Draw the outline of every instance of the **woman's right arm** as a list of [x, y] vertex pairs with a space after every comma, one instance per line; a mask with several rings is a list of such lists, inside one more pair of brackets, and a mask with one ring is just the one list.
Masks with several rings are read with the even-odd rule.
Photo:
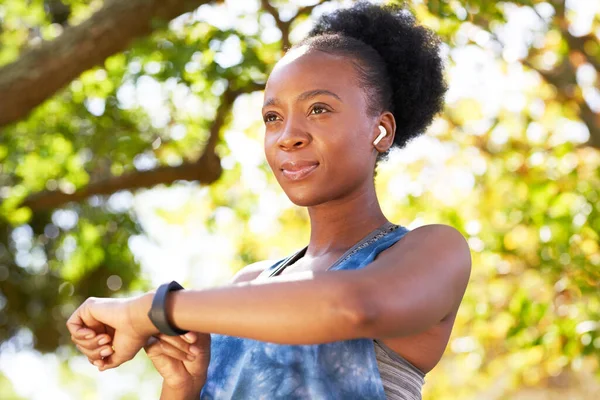
[[[161, 394], [161, 399], [197, 399], [206, 380], [206, 372], [210, 358], [210, 334], [196, 333], [193, 340], [184, 340], [182, 336], [178, 337], [169, 337], [165, 335], [157, 335], [148, 342], [144, 347], [149, 357], [157, 370], [164, 379]], [[110, 356], [114, 352], [111, 348], [113, 337], [90, 327], [86, 327], [73, 334], [72, 338], [77, 346], [88, 358], [91, 363], [103, 371], [104, 363], [100, 351], [109, 352], [104, 356]], [[238, 283], [254, 280], [265, 269], [272, 265], [274, 261], [267, 260], [251, 264], [243, 268], [233, 277], [229, 283]], [[192, 354], [189, 350], [193, 347], [200, 350], [198, 354]], [[188, 359], [189, 356], [196, 356], [192, 359]]]
[[[207, 377], [200, 380], [196, 380], [193, 384], [175, 387], [169, 384], [167, 377], [164, 373], [160, 373], [164, 377], [160, 400], [179, 400], [198, 399]], [[267, 268], [274, 263], [268, 260], [251, 264], [243, 268], [235, 274], [229, 283], [236, 283], [253, 280], [266, 268]], [[152, 357], [150, 357], [158, 371], [161, 372], [162, 368], [160, 368]], [[164, 349], [156, 349], [157, 352], [164, 353]], [[208, 362], [206, 366], [208, 368]]]
[[[164, 378], [161, 393], [160, 400], [185, 400], [198, 399], [206, 380], [206, 376], [202, 379], [196, 380], [191, 384], [179, 385], [175, 387], [171, 384], [173, 383], [165, 373], [166, 371], [158, 365], [156, 358], [151, 356], [152, 351], [148, 354], [153, 362], [155, 367]], [[274, 263], [268, 260], [251, 264], [243, 268], [235, 274], [229, 283], [235, 283], [253, 280], [266, 268]], [[164, 357], [165, 349], [163, 348], [160, 349], [156, 348], [155, 353], [160, 356]], [[177, 378], [187, 375], [184, 371], [178, 371]], [[206, 347], [206, 343], [203, 343], [203, 352], [211, 349]], [[177, 353], [173, 353], [168, 361], [175, 361], [173, 358]], [[207, 369], [210, 356], [209, 356], [206, 365]], [[182, 342], [179, 338], [178, 342]], [[173, 346], [169, 346], [173, 350]]]

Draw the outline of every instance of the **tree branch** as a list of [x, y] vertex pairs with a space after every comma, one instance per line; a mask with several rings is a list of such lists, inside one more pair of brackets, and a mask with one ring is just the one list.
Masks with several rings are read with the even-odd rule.
[[282, 21], [280, 17], [277, 9], [267, 0], [261, 0], [262, 7], [270, 14], [272, 15], [278, 28], [281, 32], [282, 36], [281, 40], [282, 42], [282, 50], [285, 51], [290, 48], [291, 44], [289, 39], [290, 25], [290, 21], [286, 22]]
[[79, 202], [93, 195], [109, 195], [121, 190], [132, 190], [152, 187], [159, 184], [170, 184], [178, 180], [198, 181], [202, 184], [209, 184], [217, 180], [222, 172], [220, 160], [214, 151], [221, 130], [236, 98], [241, 94], [263, 89], [262, 85], [252, 84], [238, 90], [227, 90], [222, 96], [221, 103], [218, 108], [212, 125], [204, 152], [198, 160], [173, 167], [163, 166], [152, 170], [132, 172], [93, 183], [71, 194], [64, 193], [59, 191], [46, 191], [34, 194], [26, 199], [21, 205], [29, 208], [34, 212], [56, 208], [70, 202]]
[[261, 2], [263, 9], [272, 15], [278, 28], [282, 34], [282, 52], [288, 50], [291, 46], [289, 35], [290, 35], [291, 26], [296, 19], [301, 15], [310, 14], [314, 8], [318, 6], [324, 2], [321, 0], [314, 4], [313, 5], [305, 6], [298, 8], [296, 15], [288, 21], [281, 20], [279, 13], [276, 7], [271, 4], [269, 0], [261, 0]]
[[127, 173], [120, 176], [97, 182], [71, 194], [64, 193], [59, 191], [46, 191], [33, 195], [26, 199], [22, 205], [28, 207], [35, 212], [43, 210], [56, 208], [70, 202], [79, 202], [93, 195], [109, 195], [121, 190], [129, 190], [150, 187], [159, 184], [168, 184], [178, 180], [196, 180], [204, 184], [210, 184], [220, 177], [220, 167], [215, 169], [215, 163], [211, 160], [217, 157], [205, 152], [201, 158], [193, 163], [187, 163], [174, 167], [161, 167], [152, 170]]
[[563, 62], [552, 71], [545, 71], [541, 69], [537, 69], [528, 62], [524, 62], [523, 64], [537, 71], [544, 79], [547, 82], [554, 86], [557, 90], [557, 97], [563, 101], [573, 100], [577, 103], [579, 110], [578, 116], [587, 126], [590, 134], [590, 138], [587, 144], [600, 149], [600, 116], [590, 108], [585, 99], [580, 98], [572, 88], [576, 86], [575, 71], [567, 57]]
[[126, 49], [132, 40], [147, 35], [155, 29], [157, 21], [168, 21], [182, 14], [193, 10], [210, 0], [107, 0], [105, 6], [78, 26], [67, 28], [58, 38], [26, 51], [18, 60], [0, 68], [0, 127], [7, 125], [27, 116], [29, 112], [85, 71], [101, 63], [110, 56]]
[[[573, 89], [577, 86], [576, 71], [577, 65], [574, 65], [568, 53], [560, 63], [551, 70], [545, 70], [535, 65], [529, 60], [538, 53], [535, 49], [530, 48], [527, 56], [520, 63], [535, 71], [548, 83], [554, 86], [557, 91], [557, 98], [562, 101], [570, 100], [576, 103], [578, 107], [578, 116], [587, 125], [590, 135], [590, 140], [585, 144], [593, 147], [600, 148], [600, 115], [592, 110], [583, 97], [578, 95]], [[553, 25], [557, 28], [568, 45], [570, 51], [576, 51], [592, 65], [600, 72], [600, 62], [585, 52], [584, 46], [587, 40], [594, 40], [593, 34], [577, 38], [569, 33], [569, 24], [565, 14], [565, 0], [551, 0], [552, 5], [555, 9], [555, 15], [552, 21]], [[490, 21], [479, 18], [474, 22], [487, 30], [498, 43], [503, 43], [490, 28]], [[547, 22], [538, 12], [537, 14], [543, 23]]]
[[316, 3], [312, 5], [304, 6], [299, 8], [296, 15], [291, 21], [293, 22], [298, 16], [306, 14], [310, 14], [314, 8], [322, 4], [323, 4], [323, 0], [321, 0]]
[[[587, 126], [590, 134], [590, 138], [588, 144], [593, 147], [600, 148], [600, 115], [592, 110], [583, 97], [576, 94], [572, 88], [576, 87], [577, 83], [576, 74], [577, 64], [567, 55], [561, 63], [551, 71], [546, 71], [536, 68], [529, 63], [525, 63], [528, 67], [533, 68], [549, 83], [556, 87], [559, 95], [566, 100], [574, 100], [577, 104], [579, 108], [579, 117]], [[566, 17], [565, 0], [553, 0], [552, 4], [555, 8], [555, 13], [554, 22], [568, 45], [570, 50], [577, 52], [591, 64], [598, 71], [600, 71], [600, 63], [591, 56], [586, 53], [584, 47], [586, 40], [594, 40], [593, 36], [575, 37], [569, 31], [569, 23]]]

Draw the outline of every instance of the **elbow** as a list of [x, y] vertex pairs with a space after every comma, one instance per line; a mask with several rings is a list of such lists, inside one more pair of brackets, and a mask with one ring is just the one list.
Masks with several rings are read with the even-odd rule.
[[370, 307], [367, 307], [365, 303], [360, 303], [354, 310], [351, 320], [351, 324], [354, 338], [369, 338], [377, 336], [374, 333], [376, 329], [378, 319], [376, 310]]
[[348, 285], [343, 296], [343, 312], [345, 320], [350, 328], [350, 335], [352, 339], [359, 338], [372, 337], [378, 318], [379, 313], [377, 308], [361, 290], [356, 285]]

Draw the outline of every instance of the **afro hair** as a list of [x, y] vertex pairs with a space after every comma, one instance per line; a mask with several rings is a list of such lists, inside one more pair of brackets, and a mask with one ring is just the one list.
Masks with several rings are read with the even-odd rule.
[[432, 31], [418, 24], [411, 12], [404, 8], [393, 6], [382, 6], [360, 1], [350, 8], [341, 9], [321, 17], [305, 39], [294, 47], [306, 45], [311, 49], [349, 57], [353, 62], [357, 70], [359, 83], [367, 91], [371, 110], [377, 112], [390, 111], [395, 117], [397, 128], [394, 144], [399, 147], [404, 147], [408, 141], [423, 133], [431, 123], [435, 115], [443, 109], [444, 95], [447, 89], [443, 75], [443, 62], [439, 52], [440, 40]]

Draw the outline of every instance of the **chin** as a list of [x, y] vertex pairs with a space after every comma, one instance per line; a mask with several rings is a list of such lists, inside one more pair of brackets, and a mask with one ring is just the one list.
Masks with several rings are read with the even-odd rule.
[[318, 193], [313, 192], [306, 190], [284, 190], [284, 191], [291, 202], [298, 206], [304, 207], [308, 207], [315, 206], [322, 204], [328, 201], [326, 194], [322, 192]]
[[330, 179], [327, 185], [327, 180], [319, 179], [309, 179], [298, 182], [290, 182], [277, 176], [278, 183], [292, 203], [301, 207], [311, 207], [321, 205], [340, 197], [346, 192], [344, 186], [334, 185]]
[[302, 207], [308, 207], [315, 206], [321, 204], [320, 202], [316, 202], [311, 199], [301, 198], [293, 198], [287, 197], [291, 199], [289, 200], [296, 205]]

